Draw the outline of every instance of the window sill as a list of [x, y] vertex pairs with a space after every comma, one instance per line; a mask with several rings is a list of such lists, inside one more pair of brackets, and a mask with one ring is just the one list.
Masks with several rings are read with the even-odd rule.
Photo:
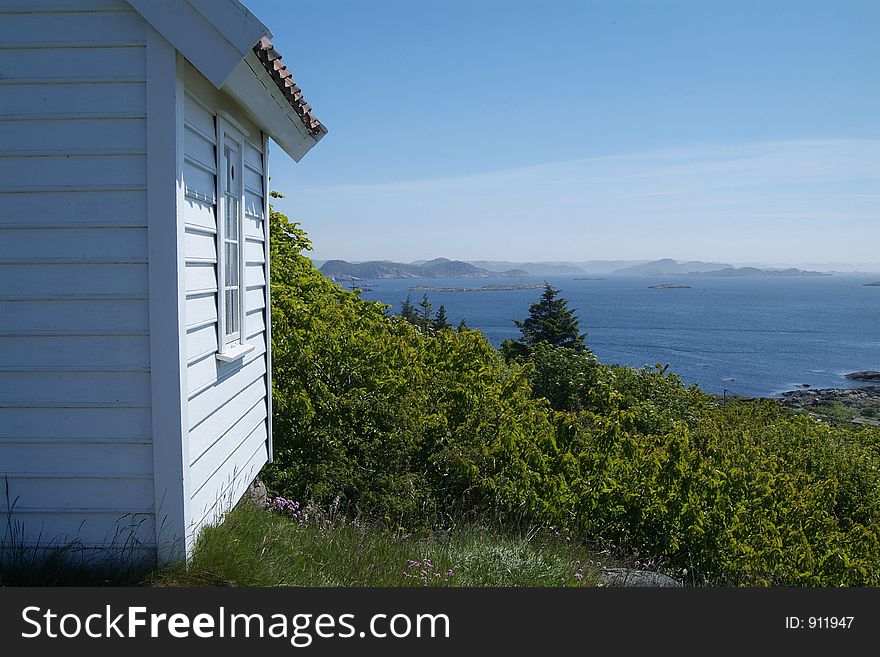
[[255, 345], [245, 344], [239, 344], [232, 346], [227, 346], [223, 351], [216, 354], [216, 359], [221, 362], [228, 363], [240, 360], [247, 354], [255, 349]]

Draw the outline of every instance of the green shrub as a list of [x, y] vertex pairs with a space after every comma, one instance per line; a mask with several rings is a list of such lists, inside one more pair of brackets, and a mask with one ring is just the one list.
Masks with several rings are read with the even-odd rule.
[[[265, 474], [272, 494], [340, 509], [346, 514], [409, 529], [446, 526], [467, 517], [514, 526], [546, 525], [621, 553], [637, 554], [679, 572], [690, 581], [742, 585], [880, 585], [880, 429], [827, 425], [804, 415], [794, 416], [775, 402], [738, 401], [722, 404], [661, 367], [638, 370], [598, 364], [589, 352], [535, 343], [524, 362], [506, 362], [478, 331], [420, 329], [326, 280], [300, 252], [309, 246], [304, 233], [282, 215], [272, 211], [273, 380], [275, 462]], [[518, 563], [515, 555], [500, 552], [486, 563]]]

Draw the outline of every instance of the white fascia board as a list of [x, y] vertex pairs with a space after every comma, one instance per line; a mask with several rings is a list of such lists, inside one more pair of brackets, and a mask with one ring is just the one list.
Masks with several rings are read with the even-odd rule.
[[266, 133], [291, 157], [298, 162], [317, 142], [324, 134], [311, 135], [294, 109], [254, 53], [250, 52], [231, 74], [221, 89], [232, 97], [241, 105], [248, 117]]
[[215, 87], [220, 88], [257, 42], [263, 37], [271, 34], [267, 27], [236, 0], [127, 0], [132, 7], [199, 70]]

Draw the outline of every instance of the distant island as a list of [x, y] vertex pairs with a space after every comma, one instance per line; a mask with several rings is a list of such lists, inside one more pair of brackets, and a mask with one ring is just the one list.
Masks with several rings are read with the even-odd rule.
[[692, 286], [670, 283], [662, 283], [664, 284], [651, 285], [648, 289], [690, 289]]
[[880, 281], [876, 282], [868, 283], [864, 284], [864, 286], [873, 287], [880, 287]]
[[698, 272], [691, 272], [687, 275], [691, 276], [716, 277], [789, 277], [812, 276], [832, 276], [828, 273], [815, 271], [802, 270], [794, 268], [778, 269], [761, 269], [753, 267], [728, 267], [723, 269], [717, 270]]
[[438, 291], [445, 292], [470, 292], [493, 291], [527, 290], [542, 289], [546, 286], [543, 284], [514, 284], [508, 285], [498, 284], [486, 285], [479, 288], [467, 287], [436, 287], [420, 285], [410, 286], [407, 291], [434, 292]]
[[720, 270], [733, 267], [729, 264], [698, 261], [685, 261], [681, 262], [668, 258], [662, 259], [626, 267], [619, 269], [615, 269], [612, 273], [616, 275], [655, 275], [688, 274]]
[[476, 278], [521, 277], [533, 276], [530, 272], [519, 269], [513, 269], [500, 272], [493, 272], [462, 261], [455, 261], [444, 258], [437, 258], [429, 261], [417, 263], [400, 263], [389, 261], [373, 261], [354, 263], [343, 260], [328, 260], [321, 266], [320, 271], [328, 278], [335, 281], [342, 281], [372, 279], [442, 278]]
[[869, 370], [865, 371], [861, 371], [844, 374], [845, 379], [869, 382], [880, 382], [880, 371]]
[[[359, 261], [354, 262], [338, 259], [313, 261], [326, 277], [335, 281], [357, 281], [377, 279], [456, 278], [537, 278], [545, 276], [572, 276], [576, 280], [602, 280], [607, 276], [699, 276], [722, 277], [785, 277], [828, 276], [846, 271], [818, 270], [821, 265], [804, 265], [800, 268], [784, 265], [759, 264], [755, 266], [740, 266], [718, 262], [664, 258], [650, 261], [642, 260], [538, 261], [501, 261], [483, 260], [461, 261], [441, 257], [430, 260], [416, 260], [408, 263], [385, 260]], [[876, 281], [865, 286], [880, 287], [880, 281]]]

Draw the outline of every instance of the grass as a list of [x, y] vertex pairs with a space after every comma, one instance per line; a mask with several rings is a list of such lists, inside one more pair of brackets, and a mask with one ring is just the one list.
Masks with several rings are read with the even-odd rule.
[[0, 565], [0, 587], [9, 586], [137, 586], [146, 583], [150, 576], [150, 570], [134, 559], [130, 563], [118, 556], [99, 562], [95, 561], [95, 556], [75, 543], [65, 545], [43, 548], [36, 554], [29, 550], [19, 550]]
[[249, 504], [231, 511], [221, 525], [205, 529], [199, 537], [189, 569], [180, 567], [154, 572], [148, 582], [156, 586], [353, 586], [376, 587], [441, 586], [509, 586], [536, 587], [593, 586], [598, 578], [598, 564], [592, 563], [586, 550], [551, 534], [511, 535], [472, 525], [458, 530], [418, 537], [396, 534], [388, 530], [342, 519], [329, 520], [319, 514], [307, 519], [295, 518]]

